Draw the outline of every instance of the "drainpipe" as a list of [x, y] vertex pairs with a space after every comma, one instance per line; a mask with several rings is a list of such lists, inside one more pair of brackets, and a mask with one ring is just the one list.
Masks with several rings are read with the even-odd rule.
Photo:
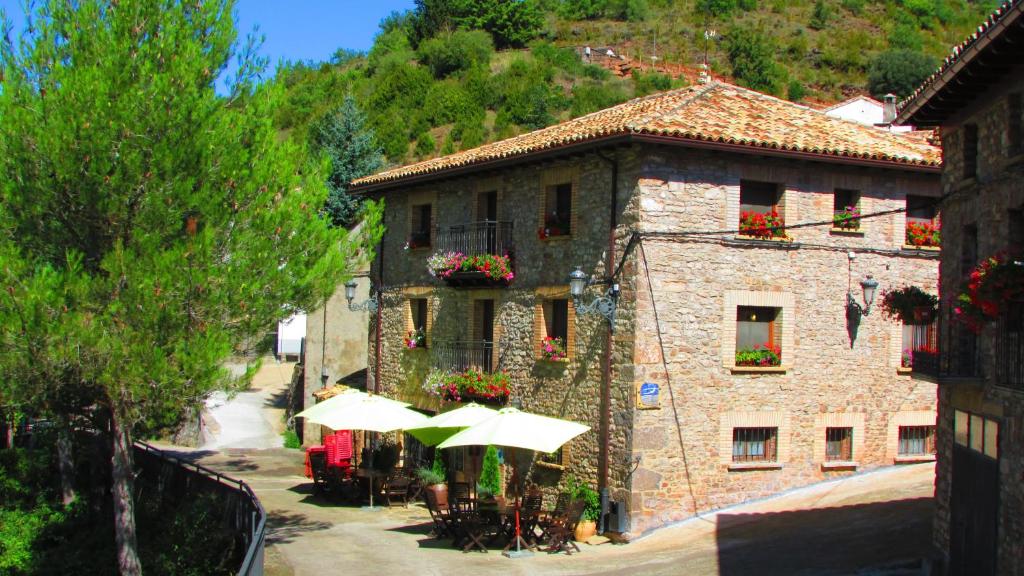
[[384, 235], [382, 235], [378, 256], [378, 272], [375, 290], [377, 298], [377, 305], [375, 315], [375, 351], [374, 382], [373, 391], [376, 395], [380, 393], [381, 364], [382, 342], [381, 336], [382, 330], [382, 311], [383, 307], [382, 294], [384, 267]]
[[[602, 533], [606, 531], [608, 508], [611, 409], [610, 404], [612, 368], [613, 325], [609, 323], [605, 336], [605, 341], [600, 401], [600, 437], [598, 483], [602, 506], [599, 529]], [[618, 158], [608, 158], [599, 149], [596, 155], [610, 165], [612, 181], [611, 186], [610, 219], [605, 275], [609, 282], [615, 281], [611, 278], [614, 271], [617, 220]]]

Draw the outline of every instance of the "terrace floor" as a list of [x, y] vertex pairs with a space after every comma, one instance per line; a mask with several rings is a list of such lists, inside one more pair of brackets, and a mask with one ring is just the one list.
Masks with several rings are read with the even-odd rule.
[[269, 515], [265, 573], [271, 576], [336, 574], [350, 571], [366, 575], [432, 574], [670, 574], [738, 576], [743, 575], [920, 575], [920, 558], [927, 556], [931, 520], [934, 471], [933, 463], [896, 467], [793, 491], [771, 499], [726, 509], [659, 530], [627, 545], [581, 545], [582, 553], [571, 556], [540, 553], [532, 557], [512, 560], [501, 556], [500, 551], [463, 553], [429, 536], [430, 520], [422, 504], [371, 511], [338, 504], [314, 494], [311, 481], [302, 476], [303, 452], [279, 448], [263, 450], [234, 449], [192, 452], [188, 458], [251, 483]]

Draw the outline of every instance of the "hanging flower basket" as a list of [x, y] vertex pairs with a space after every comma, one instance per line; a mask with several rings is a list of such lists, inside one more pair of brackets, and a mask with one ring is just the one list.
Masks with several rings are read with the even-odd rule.
[[427, 268], [431, 275], [444, 281], [454, 287], [483, 286], [507, 286], [514, 278], [511, 256], [507, 254], [501, 256], [490, 254], [472, 255], [468, 256], [458, 252], [437, 252], [428, 259]]
[[881, 308], [884, 316], [909, 325], [923, 325], [932, 323], [937, 315], [938, 309], [938, 297], [928, 293], [915, 286], [904, 286], [899, 288], [882, 292]]
[[1024, 262], [1004, 252], [990, 257], [981, 262], [970, 275], [958, 296], [954, 312], [958, 320], [966, 325], [977, 334], [986, 322], [997, 319], [1008, 303], [1024, 301]]

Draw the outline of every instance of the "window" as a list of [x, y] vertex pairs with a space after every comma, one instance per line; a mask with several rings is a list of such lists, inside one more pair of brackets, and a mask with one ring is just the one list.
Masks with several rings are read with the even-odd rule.
[[573, 182], [564, 182], [545, 187], [544, 221], [540, 233], [541, 239], [559, 236], [571, 235]]
[[567, 298], [569, 291], [566, 286], [539, 287], [535, 297], [533, 329], [533, 346], [535, 359], [541, 360], [563, 362], [567, 361], [572, 357], [575, 344], [575, 336], [574, 332], [575, 314], [571, 300]]
[[548, 337], [559, 338], [564, 342], [568, 337], [568, 299], [553, 299], [545, 302], [544, 306], [545, 314], [546, 332]]
[[927, 425], [925, 426], [900, 426], [898, 434], [898, 452], [899, 456], [921, 456], [935, 454], [935, 425]]
[[906, 218], [908, 222], [927, 223], [931, 224], [934, 220], [936, 215], [936, 198], [911, 195], [906, 195]]
[[432, 204], [418, 204], [411, 207], [411, 216], [410, 233], [407, 246], [411, 249], [420, 248], [431, 248]]
[[495, 357], [496, 353], [495, 338], [495, 301], [491, 299], [479, 299], [473, 301], [473, 319], [472, 328], [474, 341], [469, 351], [469, 364], [485, 372], [492, 372], [496, 364]]
[[842, 189], [837, 188], [834, 192], [833, 213], [833, 223], [835, 228], [854, 230], [860, 229], [860, 192], [856, 190]]
[[963, 179], [974, 178], [977, 174], [978, 138], [978, 129], [977, 125], [971, 124], [963, 125], [962, 159], [963, 163]]
[[957, 445], [969, 448], [974, 451], [994, 459], [998, 459], [999, 455], [998, 441], [999, 437], [999, 422], [982, 416], [957, 410], [954, 415], [954, 441]]
[[915, 354], [921, 353], [937, 355], [937, 329], [935, 321], [928, 324], [906, 324], [902, 325], [901, 355], [901, 367], [909, 368], [914, 366], [913, 358]]
[[838, 461], [849, 462], [853, 460], [852, 445], [853, 431], [853, 427], [828, 427], [826, 430], [826, 461]]
[[1022, 93], [1011, 93], [1008, 97], [1007, 106], [1008, 117], [1007, 120], [1007, 155], [1012, 156], [1021, 152], [1024, 147], [1024, 129], [1021, 128], [1024, 123], [1024, 106], [1022, 106]]
[[569, 444], [567, 443], [557, 450], [548, 454], [543, 453], [539, 454], [538, 462], [544, 467], [563, 468], [567, 466], [569, 461]]
[[937, 211], [937, 198], [911, 195], [906, 195], [906, 227], [905, 244], [912, 246], [936, 247], [940, 245], [939, 236], [939, 229], [935, 222]]
[[757, 366], [764, 367], [781, 365], [781, 329], [782, 309], [774, 307], [750, 306], [738, 306], [736, 316], [736, 366]]
[[961, 238], [961, 251], [960, 266], [961, 276], [967, 276], [974, 270], [978, 263], [978, 230], [976, 225], [968, 225], [963, 227], [963, 232]]
[[740, 207], [739, 228], [740, 234], [764, 239], [785, 237], [785, 231], [781, 228], [784, 223], [778, 208], [781, 202], [781, 186], [776, 183], [742, 180], [740, 186]]
[[733, 428], [733, 440], [732, 445], [733, 451], [732, 462], [775, 462], [777, 458], [777, 434], [778, 428], [773, 427], [741, 428]]

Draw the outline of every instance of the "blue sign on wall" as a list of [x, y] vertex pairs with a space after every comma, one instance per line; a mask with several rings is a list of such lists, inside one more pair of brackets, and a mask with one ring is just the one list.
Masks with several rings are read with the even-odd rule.
[[643, 407], [658, 407], [659, 403], [660, 386], [656, 383], [644, 382], [640, 388], [640, 401]]

